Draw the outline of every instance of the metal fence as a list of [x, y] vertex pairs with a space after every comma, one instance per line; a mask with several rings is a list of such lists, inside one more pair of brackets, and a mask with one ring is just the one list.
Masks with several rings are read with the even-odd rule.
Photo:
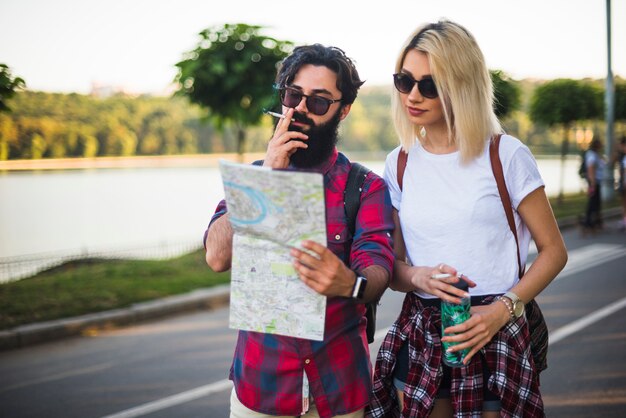
[[89, 259], [160, 260], [173, 258], [199, 250], [202, 246], [197, 239], [192, 241], [169, 243], [163, 243], [152, 246], [142, 246], [119, 248], [86, 249], [69, 251], [60, 251], [9, 257], [0, 257], [0, 283], [5, 283], [33, 276], [41, 272], [73, 261]]

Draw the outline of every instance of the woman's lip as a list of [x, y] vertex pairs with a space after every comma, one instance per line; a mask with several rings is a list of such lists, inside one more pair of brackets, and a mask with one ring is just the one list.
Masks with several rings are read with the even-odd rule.
[[426, 112], [424, 111], [426, 110], [418, 109], [420, 108], [407, 107], [409, 113], [413, 116], [419, 116]]

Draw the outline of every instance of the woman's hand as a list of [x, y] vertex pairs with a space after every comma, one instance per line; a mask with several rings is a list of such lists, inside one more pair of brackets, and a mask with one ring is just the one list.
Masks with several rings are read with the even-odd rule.
[[450, 347], [449, 351], [454, 352], [468, 348], [470, 349], [463, 362], [466, 366], [473, 356], [490, 341], [499, 330], [507, 324], [510, 318], [510, 314], [504, 303], [496, 300], [493, 301], [490, 305], [474, 306], [470, 309], [471, 315], [469, 319], [461, 324], [446, 328], [443, 333], [447, 336], [442, 338], [442, 342], [453, 342], [458, 344]]
[[477, 285], [466, 276], [459, 272], [454, 268], [443, 263], [436, 267], [411, 267], [411, 282], [417, 289], [430, 294], [440, 299], [457, 304], [461, 302], [461, 298], [470, 296], [466, 292], [451, 285], [461, 280], [467, 281], [469, 287], [474, 287]]

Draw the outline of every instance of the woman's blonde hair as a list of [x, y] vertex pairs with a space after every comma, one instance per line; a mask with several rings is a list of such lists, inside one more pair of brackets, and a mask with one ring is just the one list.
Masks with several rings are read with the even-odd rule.
[[[414, 49], [425, 53], [428, 57], [431, 73], [436, 85], [440, 100], [442, 101], [444, 114], [451, 142], [458, 147], [462, 161], [467, 162], [479, 156], [484, 148], [486, 139], [503, 130], [494, 112], [494, 97], [492, 81], [482, 53], [473, 36], [462, 25], [446, 20], [441, 20], [436, 23], [427, 24], [414, 31], [405, 43], [396, 61], [395, 72], [400, 72], [407, 53]], [[392, 94], [392, 117], [403, 149], [408, 151], [419, 137], [418, 132], [421, 128], [413, 124], [408, 118], [399, 92], [394, 88]]]

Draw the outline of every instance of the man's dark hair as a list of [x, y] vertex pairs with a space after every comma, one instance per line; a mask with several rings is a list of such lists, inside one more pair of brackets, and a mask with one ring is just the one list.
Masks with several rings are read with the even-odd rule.
[[276, 85], [280, 88], [288, 85], [291, 83], [302, 66], [309, 64], [317, 66], [325, 66], [337, 74], [337, 87], [342, 93], [342, 105], [348, 105], [353, 103], [357, 96], [358, 90], [364, 82], [360, 80], [357, 70], [352, 60], [345, 55], [344, 51], [336, 47], [327, 47], [320, 44], [309, 45], [296, 47], [290, 55], [282, 61], [276, 79]]

